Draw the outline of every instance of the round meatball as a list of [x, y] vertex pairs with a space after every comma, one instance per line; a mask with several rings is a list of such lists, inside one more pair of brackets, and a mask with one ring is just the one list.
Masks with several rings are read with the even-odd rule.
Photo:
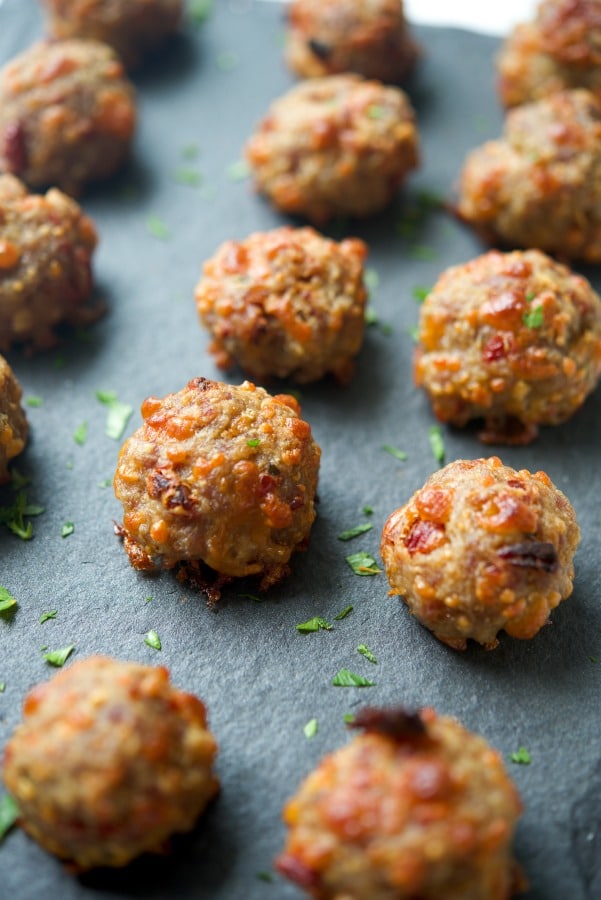
[[0, 171], [17, 175], [32, 187], [57, 186], [72, 194], [77, 194], [85, 183], [107, 178], [116, 172], [128, 156], [136, 119], [133, 87], [124, 75], [123, 66], [112, 49], [100, 42], [75, 40], [37, 44], [17, 57], [0, 71]]
[[549, 619], [549, 612], [572, 593], [574, 571], [573, 558], [581, 534], [571, 504], [544, 472], [515, 471], [495, 458], [456, 461], [435, 472], [405, 505], [391, 514], [382, 531], [381, 552], [392, 593], [402, 595], [414, 616], [440, 640], [454, 649], [463, 650], [470, 638], [492, 650], [498, 643], [497, 635], [502, 629], [514, 638], [531, 639]]
[[499, 754], [484, 739], [466, 730], [456, 721], [427, 709], [416, 712], [368, 709], [358, 711], [353, 725], [365, 731], [344, 747], [325, 757], [284, 808], [284, 819], [289, 828], [285, 849], [276, 862], [278, 870], [318, 900], [453, 900], [507, 900], [520, 878], [511, 853], [511, 844], [522, 805], [516, 787], [507, 775]]
[[49, 28], [55, 39], [76, 38], [93, 39], [107, 43], [116, 51], [126, 67], [130, 69], [139, 65], [143, 58], [161, 44], [167, 36], [174, 32], [181, 20], [184, 0], [43, 0], [49, 12]]
[[171, 834], [189, 831], [219, 788], [211, 767], [218, 747], [207, 726], [205, 705], [196, 697], [172, 687], [167, 669], [123, 662], [103, 657], [91, 657], [64, 669], [48, 682], [36, 686], [24, 700], [24, 719], [5, 747], [3, 775], [6, 788], [18, 802], [21, 826], [46, 850], [74, 864], [79, 871], [101, 866], [121, 867], [143, 852], [159, 851]]
[[512, 106], [540, 99], [562, 89], [588, 88], [601, 102], [601, 5], [598, 0], [544, 0], [538, 7], [535, 21], [518, 24], [504, 44], [497, 60], [499, 94], [504, 105]]
[[288, 12], [288, 29], [286, 55], [288, 64], [300, 77], [315, 77], [352, 71], [385, 82], [396, 82], [404, 80], [412, 69], [419, 54], [417, 46], [413, 41], [405, 18], [402, 0], [330, 0], [326, 3], [321, 0], [292, 0]]
[[220, 368], [228, 368], [236, 361], [253, 379], [262, 380], [272, 377], [291, 378], [300, 383], [318, 380], [330, 372], [341, 382], [349, 382], [354, 370], [354, 358], [359, 351], [364, 335], [367, 292], [363, 280], [363, 266], [368, 247], [359, 239], [348, 239], [338, 243], [322, 236], [311, 228], [282, 227], [266, 233], [255, 233], [243, 241], [227, 241], [204, 267], [204, 276], [196, 288], [196, 301], [201, 320], [213, 337], [210, 347]]
[[273, 103], [269, 112], [247, 144], [246, 153], [258, 187], [280, 211], [304, 216], [315, 223], [322, 223], [338, 215], [366, 216], [378, 212], [387, 205], [406, 176], [418, 163], [418, 139], [413, 110], [407, 97], [401, 90], [348, 74], [309, 80], [298, 85]]
[[546, 99], [511, 110], [507, 115], [504, 138], [486, 143], [469, 154], [461, 174], [457, 210], [460, 217], [482, 234], [486, 241], [511, 247], [534, 247], [563, 257], [601, 263], [601, 103], [587, 90], [556, 93]]
[[422, 305], [414, 370], [416, 383], [427, 390], [438, 419], [461, 427], [473, 419], [484, 418], [485, 427], [480, 437], [488, 443], [526, 443], [536, 436], [539, 425], [563, 423], [578, 409], [596, 385], [601, 373], [601, 300], [586, 280], [537, 250], [506, 253], [492, 251], [464, 265], [453, 267], [444, 272]]
[[104, 308], [83, 308], [82, 304], [88, 299], [92, 288], [92, 257], [97, 241], [94, 225], [75, 201], [57, 189], [51, 189], [43, 196], [29, 194], [23, 184], [12, 175], [0, 175], [0, 350], [6, 351], [13, 343], [24, 343], [36, 349], [53, 346], [56, 340], [54, 329], [58, 323], [84, 324], [98, 317]]
[[[8, 462], [24, 450], [28, 433], [28, 423], [24, 412], [20, 404], [22, 390], [8, 362], [0, 355], [0, 484], [5, 483], [9, 480]], [[0, 244], [0, 259], [1, 257], [1, 242]]]
[[122, 535], [132, 566], [141, 569], [171, 568], [178, 563], [202, 562], [219, 574], [230, 577], [261, 575], [264, 589], [287, 574], [287, 563], [293, 552], [306, 546], [315, 515], [314, 502], [321, 451], [312, 438], [310, 425], [300, 418], [297, 400], [287, 395], [272, 396], [249, 382], [236, 387], [197, 377], [181, 391], [161, 399], [151, 397], [142, 404], [143, 425], [122, 447], [114, 482], [115, 491], [124, 508]]

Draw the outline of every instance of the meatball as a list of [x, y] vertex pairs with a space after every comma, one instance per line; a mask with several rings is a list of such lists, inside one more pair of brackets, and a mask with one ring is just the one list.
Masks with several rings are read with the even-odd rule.
[[221, 575], [234, 578], [260, 574], [262, 589], [278, 581], [287, 571], [287, 562], [295, 550], [305, 548], [315, 515], [314, 502], [321, 449], [313, 441], [309, 424], [300, 418], [298, 403], [289, 395], [274, 396], [248, 382], [236, 387], [197, 377], [179, 392], [162, 399], [151, 397], [142, 404], [143, 426], [122, 446], [114, 482], [116, 495], [124, 507], [123, 529], [124, 545], [133, 566], [139, 569], [171, 568], [178, 563], [202, 562]]
[[406, 176], [418, 163], [418, 139], [413, 110], [407, 97], [400, 89], [365, 80], [359, 76], [348, 74], [309, 80], [298, 85], [273, 103], [269, 112], [247, 144], [246, 153], [258, 187], [280, 211], [304, 216], [315, 223], [322, 223], [338, 215], [367, 216], [383, 209], [390, 201]]
[[[24, 450], [28, 432], [28, 423], [24, 412], [20, 404], [22, 390], [8, 362], [0, 355], [0, 484], [5, 483], [9, 480], [8, 462]], [[0, 259], [1, 257], [1, 242], [0, 244]]]
[[12, 175], [0, 175], [0, 350], [6, 351], [13, 343], [25, 343], [34, 348], [49, 347], [55, 343], [54, 327], [59, 323], [84, 324], [98, 317], [104, 311], [102, 307], [84, 309], [82, 305], [90, 295], [92, 287], [92, 257], [97, 241], [94, 225], [76, 202], [54, 187], [44, 196], [28, 194], [24, 185]]
[[427, 390], [438, 419], [461, 427], [472, 419], [484, 418], [485, 427], [480, 437], [488, 443], [526, 443], [536, 436], [539, 425], [563, 423], [578, 409], [596, 385], [601, 373], [601, 300], [586, 280], [537, 250], [504, 253], [491, 251], [464, 265], [455, 266], [445, 271], [422, 305], [414, 370], [416, 383]]
[[507, 115], [504, 138], [486, 143], [469, 154], [461, 174], [457, 212], [462, 219], [479, 231], [486, 240], [511, 247], [534, 247], [560, 256], [594, 263], [601, 262], [601, 103], [587, 90], [556, 93], [549, 98], [513, 109]]
[[354, 371], [354, 358], [361, 347], [365, 325], [365, 306], [367, 295], [363, 280], [363, 264], [368, 249], [360, 239], [348, 239], [338, 243], [322, 236], [311, 228], [282, 227], [266, 233], [254, 233], [243, 242], [229, 241], [222, 245], [215, 256], [205, 264], [203, 277], [196, 288], [196, 301], [201, 320], [213, 337], [210, 348], [219, 366], [226, 369], [236, 362], [254, 379], [263, 380], [272, 377], [291, 378], [300, 383], [315, 381], [330, 372], [341, 382], [349, 381]]
[[124, 75], [123, 66], [112, 49], [100, 42], [75, 40], [39, 43], [14, 59], [0, 71], [0, 172], [9, 172], [21, 178], [32, 187], [58, 186], [70, 194], [77, 194], [85, 183], [107, 178], [116, 172], [128, 156], [136, 119], [133, 87]]
[[505, 900], [511, 896], [520, 876], [512, 859], [511, 843], [522, 805], [516, 787], [507, 775], [499, 754], [482, 738], [466, 730], [453, 718], [438, 716], [431, 708], [418, 711], [361, 709], [353, 724], [365, 731], [344, 747], [325, 757], [284, 808], [284, 819], [289, 828], [285, 849], [276, 862], [277, 869], [317, 900], [409, 900]]
[[381, 553], [392, 594], [401, 594], [413, 614], [443, 642], [456, 650], [464, 650], [469, 637], [491, 650], [498, 644], [497, 633], [503, 629], [514, 638], [530, 639], [549, 621], [549, 612], [572, 593], [573, 558], [581, 534], [571, 504], [544, 472], [517, 471], [503, 464], [496, 456], [488, 459], [458, 460], [435, 472], [406, 504], [392, 513], [383, 527]]
[[98, 656], [77, 662], [45, 683], [36, 686], [24, 700], [24, 720], [9, 740], [5, 750], [3, 775], [6, 788], [16, 798], [20, 811], [20, 824], [44, 849], [84, 870], [102, 866], [120, 867], [144, 852], [159, 851], [171, 834], [192, 830], [197, 818], [219, 789], [211, 767], [218, 747], [207, 726], [205, 705], [197, 698], [170, 685], [168, 669], [123, 662]]
[[413, 41], [405, 18], [402, 0], [330, 0], [326, 3], [321, 0], [293, 0], [289, 8], [286, 59], [292, 70], [302, 77], [316, 77], [350, 71], [385, 82], [400, 82], [408, 76], [419, 54], [418, 48]]
[[559, 90], [587, 88], [601, 101], [601, 5], [598, 0], [544, 0], [538, 7], [535, 21], [518, 24], [504, 44], [497, 60], [499, 93], [503, 105], [512, 106], [539, 99]]
[[43, 0], [49, 12], [49, 28], [55, 38], [82, 38], [103, 41], [115, 50], [127, 68], [132, 69], [139, 65], [145, 56], [159, 46], [167, 36], [174, 32], [181, 20], [184, 0]]

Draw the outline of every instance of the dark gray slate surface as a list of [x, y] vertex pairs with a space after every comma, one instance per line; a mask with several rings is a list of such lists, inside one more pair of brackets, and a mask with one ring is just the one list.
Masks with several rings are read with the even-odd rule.
[[[121, 178], [81, 199], [102, 235], [96, 263], [98, 291], [109, 303], [109, 315], [89, 331], [86, 343], [68, 335], [58, 350], [30, 359], [15, 351], [9, 358], [27, 394], [40, 394], [45, 404], [29, 411], [32, 439], [17, 467], [31, 477], [30, 498], [46, 506], [29, 544], [0, 532], [1, 582], [20, 600], [15, 618], [0, 621], [0, 746], [19, 722], [21, 701], [32, 685], [52, 675], [39, 650], [75, 643], [77, 657], [98, 653], [169, 666], [176, 684], [205, 698], [221, 749], [218, 764], [223, 793], [193, 835], [178, 842], [172, 858], [143, 860], [122, 871], [74, 878], [21, 833], [13, 832], [0, 848], [0, 898], [213, 898], [217, 900], [291, 900], [301, 895], [279, 879], [260, 881], [283, 843], [280, 807], [322, 755], [348, 740], [342, 716], [362, 703], [432, 705], [483, 735], [506, 756], [523, 744], [532, 754], [531, 766], [508, 765], [523, 794], [526, 810], [518, 832], [517, 852], [531, 880], [531, 900], [601, 897], [601, 731], [598, 698], [601, 673], [599, 590], [599, 393], [564, 427], [543, 430], [538, 442], [527, 448], [501, 449], [502, 459], [513, 466], [545, 470], [573, 501], [583, 530], [574, 594], [531, 643], [505, 639], [494, 653], [473, 647], [462, 655], [447, 649], [410, 618], [400, 600], [388, 597], [385, 577], [356, 578], [343, 559], [358, 548], [377, 553], [381, 525], [437, 467], [429, 450], [428, 427], [434, 422], [426, 400], [412, 385], [410, 329], [418, 319], [412, 288], [431, 285], [444, 266], [469, 259], [483, 249], [474, 238], [442, 213], [420, 222], [416, 242], [435, 251], [432, 258], [418, 260], [394, 227], [410, 215], [420, 190], [449, 194], [466, 150], [499, 131], [501, 117], [492, 88], [495, 40], [455, 30], [420, 29], [425, 55], [411, 88], [423, 135], [423, 167], [389, 214], [349, 229], [371, 244], [370, 266], [381, 276], [372, 304], [393, 333], [370, 327], [354, 381], [347, 390], [325, 383], [302, 390], [303, 411], [323, 449], [319, 513], [308, 552], [294, 560], [294, 574], [258, 604], [237, 595], [257, 588], [251, 583], [229, 589], [216, 612], [167, 574], [152, 579], [133, 572], [111, 528], [121, 512], [111, 490], [98, 484], [113, 474], [119, 445], [104, 435], [105, 409], [95, 400], [96, 389], [112, 389], [136, 408], [127, 433], [140, 425], [138, 407], [145, 396], [179, 390], [193, 375], [220, 377], [206, 351], [207, 337], [197, 323], [192, 294], [202, 263], [221, 241], [278, 225], [283, 220], [252, 192], [248, 182], [231, 181], [225, 173], [270, 101], [293, 83], [281, 60], [281, 10], [274, 4], [219, 0], [209, 22], [186, 31], [159, 63], [137, 76], [141, 121], [132, 166]], [[0, 62], [23, 50], [43, 29], [33, 0], [7, 0], [0, 8]], [[183, 162], [181, 149], [195, 142], [201, 150], [195, 165], [204, 175], [203, 190], [174, 183], [171, 175]], [[448, 460], [487, 455], [473, 432], [444, 431]], [[331, 620], [348, 603], [355, 610], [331, 632], [301, 636], [294, 625], [318, 614]], [[342, 665], [376, 680], [377, 686], [367, 690], [333, 688], [330, 680]], [[362, 521], [365, 504], [373, 506], [373, 531], [349, 544], [338, 542], [337, 533]], [[170, 228], [171, 238], [161, 242], [148, 233], [145, 220], [154, 213]], [[400, 464], [380, 449], [385, 442], [407, 450], [409, 459]], [[151, 627], [160, 634], [164, 649], [157, 653], [142, 642]], [[71, 436], [81, 422], [88, 422], [88, 441], [79, 447]], [[376, 667], [355, 652], [363, 641], [379, 658]], [[302, 726], [316, 716], [320, 733], [306, 740]], [[75, 534], [61, 539], [61, 524], [73, 520]], [[57, 619], [39, 625], [39, 615], [57, 608]]]

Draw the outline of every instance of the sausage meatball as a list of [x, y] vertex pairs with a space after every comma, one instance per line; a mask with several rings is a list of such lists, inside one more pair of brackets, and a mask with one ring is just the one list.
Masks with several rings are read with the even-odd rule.
[[488, 241], [512, 247], [535, 247], [553, 254], [594, 263], [601, 262], [601, 182], [598, 175], [601, 165], [601, 103], [587, 90], [556, 93], [549, 98], [510, 110], [507, 116], [504, 137], [487, 143], [470, 153], [461, 174], [457, 210], [460, 217], [475, 228]]
[[601, 102], [601, 3], [597, 0], [544, 0], [539, 4], [534, 22], [518, 24], [503, 46], [497, 62], [499, 94], [504, 105], [513, 106], [539, 99], [554, 92], [567, 89], [588, 88]]
[[196, 697], [172, 687], [167, 669], [93, 656], [64, 669], [46, 683], [36, 686], [24, 700], [24, 719], [5, 747], [3, 776], [7, 790], [16, 798], [20, 811], [20, 824], [44, 849], [84, 870], [100, 866], [120, 867], [144, 852], [159, 851], [171, 834], [189, 831], [219, 787], [211, 768], [218, 747], [207, 726], [205, 705]]
[[8, 463], [24, 449], [28, 432], [28, 423], [24, 412], [20, 404], [22, 390], [8, 362], [0, 355], [0, 484], [7, 482], [9, 478]]
[[485, 427], [480, 436], [485, 442], [526, 443], [536, 436], [539, 425], [563, 423], [578, 409], [596, 385], [601, 373], [601, 300], [585, 279], [536, 250], [507, 253], [492, 251], [464, 265], [455, 266], [445, 271], [422, 305], [414, 370], [416, 383], [428, 391], [436, 417], [459, 427], [474, 419], [484, 418]]
[[264, 589], [287, 573], [287, 563], [293, 552], [306, 546], [315, 515], [314, 502], [321, 451], [312, 438], [310, 425], [300, 418], [298, 403], [289, 395], [274, 396], [248, 382], [236, 387], [197, 377], [181, 391], [161, 399], [151, 397], [142, 404], [143, 426], [122, 446], [115, 478], [115, 491], [124, 508], [123, 529], [124, 545], [133, 566], [140, 569], [170, 568], [181, 562], [202, 562], [221, 575], [232, 577], [260, 575]]
[[325, 757], [284, 808], [284, 819], [289, 828], [286, 845], [275, 866], [316, 900], [451, 900], [508, 900], [519, 877], [510, 849], [521, 805], [517, 789], [507, 774], [498, 753], [483, 738], [466, 730], [456, 721], [426, 708], [417, 713], [367, 708], [358, 712], [353, 725], [365, 731], [344, 747]]
[[440, 640], [454, 649], [463, 650], [470, 638], [492, 650], [498, 643], [497, 633], [504, 629], [512, 638], [531, 639], [549, 619], [549, 612], [572, 593], [574, 571], [573, 558], [581, 534], [571, 504], [544, 472], [517, 471], [502, 464], [497, 457], [486, 459], [458, 460], [435, 472], [404, 506], [393, 512], [384, 525], [380, 550], [392, 593], [402, 595], [412, 614]]
[[57, 186], [74, 195], [88, 182], [107, 178], [117, 171], [128, 155], [136, 120], [133, 87], [124, 75], [123, 66], [112, 49], [96, 41], [73, 40], [37, 44], [14, 59], [0, 73], [0, 172], [9, 172], [21, 178], [32, 187]]
[[160, 45], [166, 37], [175, 31], [182, 17], [183, 0], [43, 0], [49, 12], [49, 25], [52, 35], [57, 39], [74, 38], [93, 39], [107, 43], [116, 51], [126, 67], [130, 69], [136, 67], [146, 55]]
[[273, 103], [269, 112], [247, 144], [246, 153], [258, 187], [281, 212], [299, 214], [318, 224], [338, 215], [367, 216], [383, 209], [390, 201], [406, 176], [418, 163], [418, 140], [413, 111], [406, 95], [399, 89], [348, 74], [314, 79], [299, 84]]
[[405, 79], [413, 67], [418, 55], [418, 49], [412, 38], [405, 18], [402, 0], [330, 0], [326, 3], [321, 0], [293, 0], [288, 11], [289, 28], [287, 38], [286, 57], [289, 65], [300, 77], [315, 77], [352, 71], [384, 82], [397, 82]]
[[25, 343], [34, 348], [45, 348], [55, 343], [54, 327], [63, 320], [75, 324], [82, 324], [96, 318], [102, 310], [85, 309], [81, 306], [89, 297], [92, 287], [92, 257], [97, 241], [94, 225], [75, 201], [57, 189], [50, 189], [45, 196], [29, 194], [23, 184], [12, 175], [0, 175], [0, 350], [6, 351], [13, 343]]
[[222, 245], [215, 256], [205, 264], [203, 277], [196, 288], [196, 301], [201, 320], [214, 338], [210, 346], [219, 367], [228, 368], [236, 361], [253, 378], [260, 381], [270, 377], [291, 378], [300, 383], [315, 381], [330, 372], [341, 382], [349, 381], [354, 371], [354, 358], [361, 347], [365, 325], [366, 289], [363, 280], [363, 264], [368, 249], [360, 239], [348, 239], [339, 243], [322, 236], [311, 228], [282, 227], [266, 233], [255, 233], [243, 241], [229, 241]]

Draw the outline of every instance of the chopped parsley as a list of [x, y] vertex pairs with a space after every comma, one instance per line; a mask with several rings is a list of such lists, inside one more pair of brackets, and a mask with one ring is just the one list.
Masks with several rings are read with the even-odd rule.
[[320, 630], [332, 630], [332, 625], [322, 617], [316, 616], [306, 622], [296, 625], [296, 629], [301, 633], [309, 633], [316, 632]]
[[359, 551], [346, 557], [347, 562], [356, 575], [367, 576], [379, 574], [382, 570], [378, 567], [374, 558], [365, 551]]
[[419, 343], [419, 326], [410, 326], [407, 330], [407, 332], [414, 343]]
[[332, 683], [334, 686], [347, 687], [370, 687], [375, 686], [376, 683], [356, 674], [345, 668], [342, 668], [333, 678]]
[[148, 596], [146, 596], [144, 602], [147, 603], [151, 602], [153, 601], [153, 597], [150, 595]]
[[348, 726], [348, 724], [352, 724], [355, 720], [355, 715], [352, 713], [346, 713], [343, 718], [343, 720]]
[[152, 630], [149, 630], [144, 637], [144, 642], [150, 647], [156, 650], [161, 650], [162, 646], [161, 641], [156, 631]]
[[348, 604], [341, 612], [334, 616], [335, 621], [341, 620], [345, 618], [353, 611], [353, 606]]
[[251, 438], [247, 440], [247, 446], [254, 448], [259, 446], [261, 442], [261, 438]]
[[229, 180], [235, 182], [244, 180], [250, 176], [251, 172], [250, 166], [248, 164], [245, 160], [237, 160], [229, 165], [226, 170], [226, 174]]
[[43, 404], [43, 398], [39, 396], [35, 395], [30, 395], [25, 398], [25, 402], [28, 407], [35, 408], [41, 407]]
[[80, 446], [84, 445], [87, 439], [88, 425], [86, 421], [84, 421], [78, 426], [73, 434], [73, 440]]
[[538, 306], [524, 312], [522, 319], [526, 327], [535, 329], [541, 327], [544, 323], [544, 312], [542, 306]]
[[374, 511], [373, 507], [369, 505], [365, 505], [362, 509], [362, 512], [366, 515], [372, 515]]
[[128, 404], [122, 403], [118, 398], [116, 392], [96, 390], [96, 399], [107, 407], [107, 418], [105, 428], [105, 434], [110, 438], [114, 440], [119, 440], [122, 436], [129, 420], [133, 412], [133, 408]]
[[373, 527], [373, 523], [363, 523], [339, 533], [337, 537], [342, 541], [347, 541], [352, 539], [371, 530]]
[[42, 624], [47, 621], [52, 619], [56, 619], [58, 610], [51, 610], [45, 612], [41, 615], [39, 620], [40, 624]]
[[445, 462], [445, 454], [446, 453], [441, 428], [437, 425], [432, 425], [429, 430], [429, 440], [432, 453], [436, 461], [441, 465]]
[[19, 815], [19, 809], [17, 803], [11, 795], [5, 793], [0, 800], [0, 841], [2, 841], [6, 835], [16, 823]]
[[382, 445], [382, 449], [396, 459], [400, 461], [405, 461], [408, 457], [407, 453], [393, 446], [388, 444]]
[[237, 595], [237, 596], [243, 599], [247, 599], [252, 601], [256, 603], [260, 603], [264, 602], [264, 598], [248, 593], [241, 593]]
[[183, 159], [190, 160], [194, 160], [198, 158], [200, 151], [198, 145], [194, 143], [191, 143], [181, 148], [181, 155]]
[[99, 488], [107, 488], [111, 486], [113, 482], [113, 478], [107, 478], [97, 483]]
[[595, 656], [589, 656], [588, 659], [593, 663], [597, 663], [599, 662], [599, 658]]
[[198, 25], [205, 21], [211, 13], [213, 4], [212, 0], [190, 0], [188, 8], [188, 13], [192, 22]]
[[75, 645], [69, 645], [69, 646], [52, 651], [43, 654], [43, 658], [51, 665], [55, 667], [62, 667], [75, 649]]
[[378, 324], [379, 320], [378, 316], [375, 310], [370, 306], [365, 307], [364, 317], [366, 326], [372, 326]]
[[218, 54], [216, 61], [218, 69], [222, 71], [231, 71], [239, 65], [239, 57], [235, 52], [229, 51], [223, 51]]
[[356, 648], [358, 652], [362, 655], [369, 661], [374, 664], [378, 664], [377, 658], [369, 648], [365, 644], [361, 643]]
[[163, 220], [157, 214], [150, 214], [146, 220], [146, 227], [148, 232], [155, 238], [159, 240], [167, 240], [172, 236], [169, 228]]
[[262, 881], [266, 883], [273, 883], [274, 877], [272, 873], [268, 871], [260, 871], [256, 873], [257, 879]]
[[0, 614], [14, 608], [17, 604], [16, 598], [4, 587], [0, 585]]
[[522, 746], [517, 751], [510, 754], [510, 759], [513, 763], [525, 765], [529, 765], [531, 762], [531, 755], [527, 749]]
[[177, 183], [183, 185], [194, 187], [199, 187], [203, 180], [202, 175], [195, 169], [185, 166], [181, 166], [173, 172], [172, 178]]
[[376, 290], [379, 285], [380, 281], [379, 275], [377, 271], [372, 268], [366, 268], [364, 274], [364, 283], [370, 294]]
[[44, 506], [28, 503], [26, 493], [23, 488], [28, 484], [30, 479], [22, 475], [14, 468], [11, 480], [11, 487], [18, 492], [11, 506], [0, 507], [0, 524], [4, 524], [11, 532], [23, 540], [30, 540], [33, 535], [33, 528], [31, 522], [26, 522], [24, 518], [37, 516], [44, 512]]
[[436, 258], [437, 254], [435, 249], [426, 245], [417, 244], [409, 248], [409, 255], [414, 259], [420, 261], [430, 261]]
[[393, 326], [389, 323], [381, 323], [380, 326], [380, 330], [382, 334], [386, 336], [390, 336], [393, 332]]
[[4, 681], [0, 681], [0, 693], [4, 693], [6, 688], [6, 684]]
[[318, 732], [318, 720], [315, 718], [311, 718], [305, 725], [303, 729], [305, 737], [308, 739], [315, 737]]
[[420, 303], [423, 303], [426, 298], [431, 290], [423, 287], [417, 286], [413, 288], [412, 293], [413, 298]]
[[68, 521], [62, 525], [61, 532], [61, 538], [65, 538], [73, 534], [75, 530], [74, 522]]

